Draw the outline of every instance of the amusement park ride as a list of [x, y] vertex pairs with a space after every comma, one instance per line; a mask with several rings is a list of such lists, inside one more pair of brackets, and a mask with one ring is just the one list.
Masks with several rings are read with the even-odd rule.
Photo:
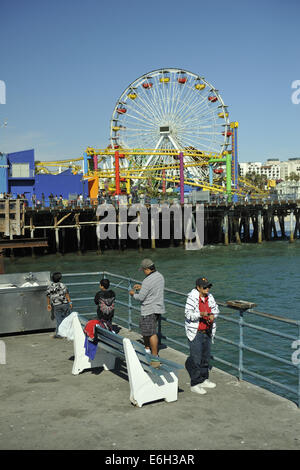
[[[126, 183], [126, 192], [130, 193], [131, 184], [138, 186], [141, 180], [162, 186], [164, 192], [166, 185], [172, 186], [179, 185], [181, 202], [183, 202], [183, 189], [185, 185], [227, 195], [228, 201], [237, 200], [238, 195], [243, 195], [250, 190], [258, 196], [267, 194], [238, 177], [238, 149], [237, 142], [238, 122], [230, 122], [227, 107], [217, 89], [203, 77], [185, 70], [174, 68], [156, 70], [141, 76], [129, 85], [121, 95], [114, 108], [110, 125], [110, 145], [105, 149], [95, 149], [89, 146], [81, 159], [73, 159], [71, 166], [83, 159], [83, 177], [89, 181], [90, 197], [97, 197], [99, 189], [104, 187], [104, 182], [110, 181], [108, 186], [117, 195], [121, 194], [122, 183]], [[37, 166], [70, 166], [70, 159], [59, 162], [43, 162]]]

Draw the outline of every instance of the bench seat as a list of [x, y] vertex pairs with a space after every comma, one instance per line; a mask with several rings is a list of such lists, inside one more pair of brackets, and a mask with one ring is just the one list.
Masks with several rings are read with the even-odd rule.
[[168, 402], [177, 401], [178, 389], [178, 371], [184, 368], [184, 366], [160, 357], [159, 360], [161, 364], [159, 368], [152, 367], [150, 363], [153, 357], [151, 354], [145, 352], [144, 346], [138, 342], [125, 337], [105, 329], [98, 325], [95, 326], [95, 334], [97, 335], [98, 343], [97, 352], [93, 361], [86, 355], [84, 346], [85, 340], [84, 326], [92, 317], [76, 314], [73, 319], [74, 345], [74, 361], [72, 373], [77, 376], [82, 370], [98, 367], [102, 367], [106, 370], [111, 370], [115, 368], [115, 362], [117, 357], [126, 362], [130, 387], [130, 401], [135, 405], [139, 407], [146, 403], [160, 399], [163, 399]]

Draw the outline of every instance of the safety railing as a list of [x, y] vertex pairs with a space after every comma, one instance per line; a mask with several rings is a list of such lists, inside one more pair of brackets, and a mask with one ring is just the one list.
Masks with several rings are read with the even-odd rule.
[[[217, 321], [217, 332], [214, 342], [214, 353], [213, 360], [241, 380], [248, 380], [296, 402], [300, 408], [300, 321], [257, 311], [248, 302], [236, 301], [229, 302], [217, 301], [220, 311]], [[100, 278], [109, 278], [111, 287], [116, 291], [116, 309], [114, 320], [125, 324], [129, 330], [137, 329], [140, 312], [139, 303], [133, 300], [129, 293], [133, 285], [142, 281], [105, 271], [88, 273], [72, 273], [64, 274], [64, 278], [70, 292], [73, 305], [73, 310], [93, 316], [97, 315], [94, 301], [94, 296], [99, 287]], [[158, 328], [159, 341], [163, 340], [175, 348], [187, 353], [189, 348], [184, 329], [184, 314], [185, 304], [187, 293], [165, 288], [165, 295], [166, 315], [162, 315]], [[273, 324], [278, 324], [277, 330]], [[227, 352], [226, 347], [232, 348]], [[271, 336], [272, 340], [267, 339]]]

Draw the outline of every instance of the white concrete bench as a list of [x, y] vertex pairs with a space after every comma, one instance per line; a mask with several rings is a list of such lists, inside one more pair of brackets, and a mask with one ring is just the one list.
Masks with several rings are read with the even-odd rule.
[[85, 353], [85, 334], [83, 329], [87, 321], [91, 319], [83, 315], [76, 314], [73, 319], [74, 351], [74, 362], [72, 372], [75, 376], [84, 370], [102, 366], [106, 370], [111, 370], [115, 368], [116, 357], [126, 361], [130, 387], [130, 401], [135, 405], [139, 407], [146, 403], [161, 399], [163, 399], [167, 402], [177, 401], [178, 392], [178, 370], [183, 369], [183, 366], [163, 358], [159, 358], [161, 364], [159, 368], [155, 368], [150, 365], [151, 360], [153, 356], [145, 351], [144, 346], [137, 342], [121, 336], [102, 328], [97, 324], [95, 330], [99, 342], [94, 360], [91, 360]]

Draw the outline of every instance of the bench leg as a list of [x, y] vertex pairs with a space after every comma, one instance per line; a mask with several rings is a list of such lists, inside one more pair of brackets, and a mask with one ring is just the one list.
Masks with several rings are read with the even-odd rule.
[[162, 372], [160, 376], [152, 375], [145, 372], [139, 360], [130, 340], [128, 338], [124, 338], [123, 343], [127, 367], [130, 387], [130, 401], [135, 405], [139, 407], [146, 403], [164, 398], [166, 402], [176, 401], [178, 393], [178, 379], [176, 374], [172, 372], [169, 375]]
[[84, 370], [99, 367], [104, 367], [105, 370], [110, 370], [115, 368], [115, 362], [116, 358], [112, 355], [105, 351], [101, 350], [101, 344], [99, 344], [95, 358], [91, 361], [89, 357], [85, 353], [85, 349], [84, 345], [85, 341], [85, 335], [82, 328], [81, 324], [77, 316], [74, 316], [73, 322], [74, 342], [74, 361], [72, 371], [72, 375], [77, 375]]

